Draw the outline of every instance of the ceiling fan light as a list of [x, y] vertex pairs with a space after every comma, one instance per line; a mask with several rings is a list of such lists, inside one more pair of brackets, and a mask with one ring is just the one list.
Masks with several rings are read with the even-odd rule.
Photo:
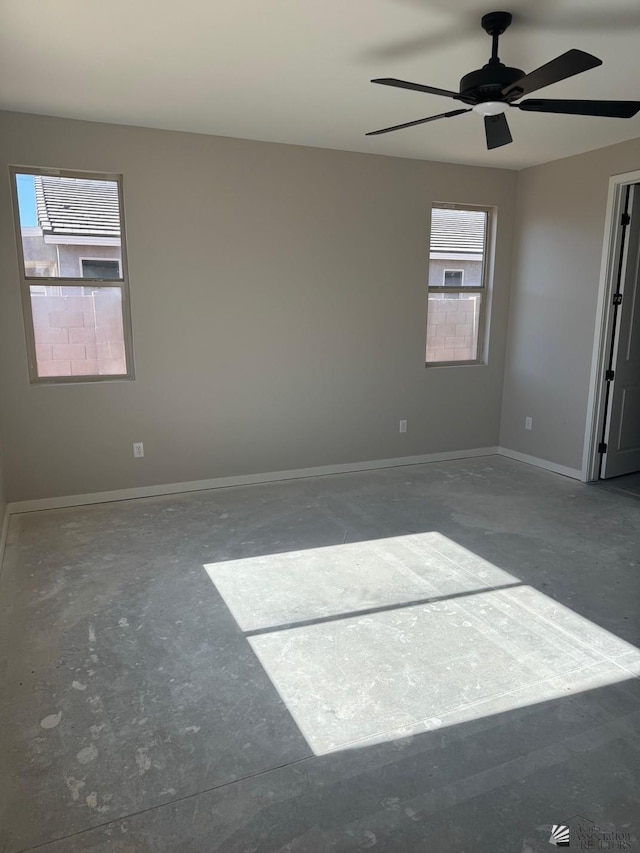
[[486, 101], [473, 106], [473, 110], [478, 113], [485, 116], [492, 116], [506, 113], [509, 108], [507, 103], [500, 101]]

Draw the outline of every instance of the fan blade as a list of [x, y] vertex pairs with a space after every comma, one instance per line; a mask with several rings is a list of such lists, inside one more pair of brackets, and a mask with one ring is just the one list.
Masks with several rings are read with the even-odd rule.
[[400, 80], [393, 78], [379, 78], [370, 80], [371, 82], [383, 85], [412, 90], [443, 96], [460, 100], [461, 98], [459, 93], [451, 91], [415, 83]]
[[414, 121], [398, 125], [367, 133], [366, 136], [378, 135], [410, 127], [445, 118], [456, 116], [473, 111], [470, 109], [460, 109]]
[[586, 71], [602, 64], [601, 60], [592, 55], [577, 49], [572, 49], [520, 79], [502, 89], [502, 95], [506, 97], [512, 94], [521, 97], [542, 88]]
[[484, 117], [487, 148], [490, 150], [509, 144], [513, 141], [505, 114], [499, 114], [497, 115], [488, 115]]
[[547, 113], [624, 118], [632, 118], [640, 109], [640, 102], [630, 101], [567, 100], [530, 99], [513, 105], [522, 110]]

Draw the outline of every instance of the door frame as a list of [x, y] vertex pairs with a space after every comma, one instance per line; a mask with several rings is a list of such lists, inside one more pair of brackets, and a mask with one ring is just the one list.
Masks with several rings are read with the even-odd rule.
[[614, 316], [612, 300], [616, 285], [622, 236], [622, 229], [620, 225], [624, 202], [624, 190], [628, 185], [640, 183], [640, 170], [612, 176], [609, 181], [602, 256], [597, 302], [594, 339], [588, 401], [581, 479], [585, 482], [598, 481], [600, 465], [600, 455], [598, 451], [605, 419], [606, 389], [605, 373], [609, 356]]

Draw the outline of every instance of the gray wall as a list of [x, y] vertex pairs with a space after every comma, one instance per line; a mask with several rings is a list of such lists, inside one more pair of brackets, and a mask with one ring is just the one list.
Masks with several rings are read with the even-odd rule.
[[43, 262], [36, 271], [31, 265], [31, 274], [37, 271], [37, 275], [57, 275], [57, 259], [56, 246], [51, 244], [45, 244], [42, 234], [37, 236], [31, 235], [22, 235], [22, 242], [25, 266], [28, 267], [30, 261]]
[[[513, 172], [0, 112], [0, 270], [0, 394], [6, 402], [0, 427], [7, 453], [5, 474], [9, 499], [17, 500], [496, 445], [498, 439], [508, 302], [516, 176]], [[6, 163], [123, 173], [137, 379], [131, 382], [35, 387], [29, 386], [8, 189]], [[498, 232], [489, 364], [481, 367], [427, 368], [424, 362], [429, 209], [434, 201], [498, 206]], [[133, 460], [132, 441], [145, 441], [145, 460]], [[400, 418], [408, 418], [408, 434], [397, 433]]]
[[[517, 217], [513, 275], [500, 442], [501, 446], [576, 469], [581, 468], [600, 272], [609, 178], [613, 175], [640, 169], [640, 140], [635, 140], [525, 170], [519, 173]], [[533, 431], [523, 429], [526, 415], [534, 417]]]
[[0, 535], [1, 533], [4, 520], [6, 507], [6, 498], [3, 469], [4, 461], [2, 452], [2, 448], [0, 445]]

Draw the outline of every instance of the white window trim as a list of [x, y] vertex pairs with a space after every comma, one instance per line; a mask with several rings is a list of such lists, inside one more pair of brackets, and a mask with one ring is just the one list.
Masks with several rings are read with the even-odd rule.
[[[488, 348], [490, 305], [491, 301], [495, 245], [496, 211], [494, 207], [481, 205], [445, 203], [433, 202], [431, 209], [448, 209], [478, 211], [487, 213], [482, 274], [482, 285], [478, 287], [462, 286], [456, 287], [427, 285], [427, 325], [428, 323], [428, 297], [430, 293], [458, 294], [462, 293], [468, 295], [478, 293], [482, 296], [478, 321], [478, 330], [476, 352], [476, 358], [468, 360], [438, 361], [425, 361], [425, 368], [477, 366], [486, 366], [488, 362]], [[425, 336], [425, 350], [428, 339], [428, 330]], [[431, 234], [431, 221], [430, 219], [429, 238]]]
[[[125, 218], [122, 175], [11, 165], [9, 169], [18, 262], [20, 286], [30, 382], [35, 385], [79, 384], [101, 382], [109, 382], [135, 379], [129, 281], [127, 258]], [[16, 174], [44, 175], [92, 180], [112, 181], [117, 183], [120, 215], [121, 246], [120, 279], [96, 279], [49, 277], [27, 277], [25, 270], [16, 181]], [[83, 286], [90, 281], [95, 289], [117, 287], [121, 292], [123, 331], [127, 372], [123, 374], [38, 377], [30, 285]]]
[[44, 238], [45, 243], [54, 245], [59, 244], [67, 246], [80, 246], [84, 245], [95, 246], [120, 246], [121, 242], [118, 238], [110, 237], [87, 236], [75, 235], [52, 235], [46, 234]]

